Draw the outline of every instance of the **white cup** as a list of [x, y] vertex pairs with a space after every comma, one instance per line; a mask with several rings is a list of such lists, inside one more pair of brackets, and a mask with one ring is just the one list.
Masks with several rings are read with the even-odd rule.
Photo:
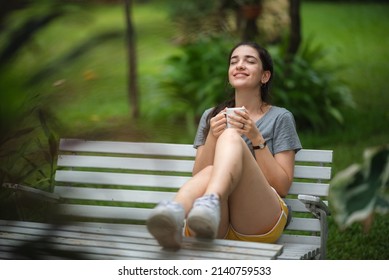
[[229, 116], [234, 115], [234, 116], [238, 114], [235, 113], [235, 111], [239, 111], [244, 112], [245, 110], [245, 108], [243, 107], [236, 107], [232, 108], [226, 108], [226, 114], [225, 112], [227, 119], [227, 128], [229, 128], [233, 127], [229, 122]]

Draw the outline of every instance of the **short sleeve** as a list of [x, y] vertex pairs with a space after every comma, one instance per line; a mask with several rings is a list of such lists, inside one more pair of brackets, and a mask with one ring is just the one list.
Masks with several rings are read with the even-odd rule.
[[302, 147], [301, 143], [296, 130], [296, 126], [294, 118], [292, 114], [288, 111], [287, 111], [278, 117], [274, 129], [273, 150], [274, 154], [289, 150], [293, 150], [297, 153]]
[[205, 145], [204, 144], [206, 140], [206, 135], [204, 135], [204, 130], [207, 125], [207, 118], [212, 109], [207, 109], [203, 114], [200, 120], [195, 138], [193, 146], [196, 150], [199, 146]]

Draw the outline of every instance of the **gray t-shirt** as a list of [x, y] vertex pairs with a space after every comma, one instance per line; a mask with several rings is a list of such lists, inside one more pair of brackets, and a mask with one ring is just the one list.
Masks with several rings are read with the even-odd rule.
[[[264, 116], [255, 123], [264, 138], [270, 151], [274, 155], [284, 151], [293, 150], [297, 153], [302, 147], [296, 129], [295, 121], [293, 115], [287, 110], [283, 108], [275, 106], [272, 106]], [[204, 129], [206, 125], [206, 120], [208, 115], [212, 110], [212, 108], [206, 110], [203, 114], [200, 121], [194, 142], [194, 148], [197, 148], [205, 143], [206, 137], [204, 134]], [[254, 154], [251, 143], [246, 136], [242, 136], [253, 154]]]

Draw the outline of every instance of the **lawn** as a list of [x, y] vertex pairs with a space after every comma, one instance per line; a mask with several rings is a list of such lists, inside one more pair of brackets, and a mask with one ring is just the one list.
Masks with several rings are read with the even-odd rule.
[[389, 102], [388, 90], [389, 66], [386, 62], [389, 57], [389, 53], [385, 50], [389, 45], [389, 37], [385, 35], [389, 22], [385, 19], [389, 9], [388, 5], [337, 4], [315, 3], [303, 4], [303, 31], [306, 37], [313, 36], [315, 41], [326, 46], [328, 50], [328, 62], [337, 63], [343, 68], [339, 75], [350, 85], [356, 105], [356, 110], [350, 110], [345, 114], [346, 118], [345, 126], [334, 130], [325, 137], [313, 137], [314, 142], [309, 144], [333, 148], [335, 152], [335, 171], [342, 169], [351, 163], [360, 160], [362, 150], [366, 147], [387, 143], [389, 134], [389, 127], [387, 123], [389, 116], [387, 109]]
[[[340, 75], [350, 85], [356, 105], [356, 110], [350, 110], [345, 114], [346, 120], [344, 127], [334, 129], [328, 134], [323, 137], [316, 135], [303, 135], [303, 140], [309, 147], [330, 148], [334, 149], [334, 174], [355, 162], [361, 162], [363, 150], [367, 147], [388, 143], [389, 137], [389, 114], [388, 110], [389, 98], [388, 94], [389, 64], [385, 62], [389, 59], [389, 54], [386, 50], [389, 45], [389, 37], [385, 34], [389, 27], [389, 23], [386, 19], [389, 9], [389, 5], [338, 4], [316, 3], [303, 4], [303, 31], [305, 36], [313, 36], [315, 41], [326, 46], [329, 52], [328, 61], [332, 63], [338, 63], [345, 66]], [[357, 224], [344, 231], [339, 231], [332, 219], [330, 223], [328, 254], [329, 259], [389, 259], [387, 236], [389, 229], [389, 216], [376, 216], [373, 227], [369, 233], [363, 234], [361, 225]]]
[[[389, 5], [381, 4], [334, 4], [309, 2], [302, 5], [302, 25], [304, 38], [312, 36], [315, 43], [323, 44], [328, 51], [327, 63], [338, 63], [342, 70], [339, 75], [350, 85], [357, 109], [345, 111], [345, 124], [341, 128], [328, 124], [332, 129], [324, 135], [306, 131], [300, 135], [305, 148], [334, 149], [334, 174], [353, 163], [361, 161], [363, 150], [367, 147], [388, 143], [389, 133], [388, 89], [389, 71], [389, 51], [388, 22]], [[124, 37], [120, 36], [113, 40], [99, 42], [84, 55], [73, 61], [60, 64], [39, 85], [32, 88], [32, 92], [37, 91], [46, 93], [48, 98], [56, 101], [50, 104], [62, 127], [60, 137], [80, 137], [92, 139], [151, 141], [191, 143], [194, 136], [176, 131], [185, 131], [182, 126], [169, 124], [165, 125], [163, 120], [156, 121], [145, 118], [135, 121], [130, 118], [127, 93], [127, 57]], [[124, 32], [124, 12], [122, 6], [109, 6], [93, 6], [85, 10], [79, 10], [59, 20], [40, 33], [31, 45], [26, 48], [12, 70], [23, 76], [52, 61], [58, 61], [72, 48], [95, 34], [107, 31]], [[162, 0], [157, 3], [138, 5], [134, 9], [134, 19], [138, 42], [139, 81], [141, 96], [141, 108], [143, 115], [147, 115], [149, 107], [157, 105], [152, 101], [161, 94], [157, 81], [165, 69], [164, 59], [179, 50], [174, 43], [174, 26], [168, 18], [167, 9]], [[328, 254], [329, 259], [389, 259], [389, 247], [385, 233], [389, 232], [389, 217], [378, 216], [370, 233], [363, 234], [360, 225], [356, 225], [345, 231], [340, 232], [332, 219], [330, 222]]]

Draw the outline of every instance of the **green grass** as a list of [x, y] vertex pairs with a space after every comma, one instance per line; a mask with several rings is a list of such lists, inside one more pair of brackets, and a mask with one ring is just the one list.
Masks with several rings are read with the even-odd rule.
[[[304, 36], [314, 36], [314, 41], [324, 45], [328, 50], [329, 54], [327, 58], [329, 63], [339, 63], [343, 68], [339, 75], [350, 85], [357, 109], [345, 111], [345, 127], [335, 128], [325, 135], [315, 135], [303, 134], [302, 138], [306, 146], [316, 148], [328, 148], [334, 150], [334, 174], [353, 163], [362, 161], [362, 153], [365, 148], [389, 142], [389, 113], [387, 109], [389, 104], [389, 87], [387, 82], [389, 78], [388, 52], [389, 38], [386, 33], [389, 28], [389, 23], [386, 19], [389, 9], [389, 5], [377, 4], [372, 5], [354, 4], [345, 4], [309, 3], [302, 6]], [[389, 228], [388, 215], [384, 216], [376, 216], [371, 231], [365, 234], [360, 224], [355, 224], [350, 228], [341, 232], [331, 218], [330, 223], [328, 254], [329, 259], [389, 259], [387, 235]]]
[[302, 10], [303, 16], [303, 27], [304, 37], [313, 36], [315, 41], [325, 46], [329, 53], [328, 58], [329, 63], [338, 63], [342, 68], [340, 75], [350, 86], [356, 105], [356, 110], [349, 110], [345, 113], [346, 121], [344, 127], [335, 129], [321, 139], [315, 136], [312, 140], [312, 145], [316, 145], [335, 148], [335, 171], [343, 168], [355, 161], [359, 161], [364, 147], [382, 144], [388, 141], [389, 129], [387, 122], [389, 115], [387, 108], [389, 97], [387, 93], [389, 89], [387, 81], [389, 77], [389, 64], [385, 63], [389, 58], [389, 53], [385, 50], [389, 45], [389, 37], [385, 35], [389, 27], [389, 21], [385, 20], [389, 10], [389, 6], [381, 4], [372, 5], [352, 4], [342, 4], [310, 3], [304, 5]]
[[[345, 110], [345, 125], [340, 127], [329, 124], [330, 129], [324, 134], [305, 132], [300, 134], [304, 148], [334, 149], [334, 174], [355, 162], [360, 162], [363, 150], [368, 147], [387, 143], [389, 138], [388, 84], [389, 76], [389, 54], [388, 19], [389, 5], [380, 5], [311, 3], [302, 3], [302, 23], [304, 37], [313, 36], [316, 42], [324, 45], [328, 51], [327, 63], [339, 63], [343, 70], [338, 74], [349, 84], [356, 103], [356, 110]], [[31, 88], [32, 92], [37, 91], [46, 93], [48, 99], [55, 101], [51, 105], [63, 127], [60, 137], [80, 137], [91, 139], [126, 140], [192, 143], [193, 135], [185, 134], [185, 127], [178, 125], [164, 125], [163, 120], [155, 122], [145, 117], [135, 122], [130, 116], [127, 93], [127, 56], [124, 37], [112, 41], [102, 42], [82, 57], [71, 63], [61, 65], [37, 87]], [[79, 10], [52, 25], [37, 36], [32, 44], [27, 47], [13, 70], [26, 76], [40, 67], [61, 57], [76, 45], [93, 35], [106, 30], [124, 31], [124, 12], [122, 6], [92, 6], [85, 10]], [[177, 47], [174, 43], [174, 26], [167, 17], [167, 8], [159, 1], [153, 4], [136, 6], [134, 10], [135, 27], [137, 32], [139, 76], [142, 114], [147, 115], [150, 106], [158, 106], [154, 100], [162, 93], [157, 84], [158, 77], [165, 71], [164, 61], [168, 56], [177, 52]], [[388, 216], [378, 216], [370, 233], [363, 234], [359, 224], [345, 231], [339, 231], [333, 220], [330, 220], [328, 255], [330, 259], [389, 259], [388, 241], [384, 233], [389, 231]], [[62, 81], [61, 85], [53, 86], [57, 81]]]

